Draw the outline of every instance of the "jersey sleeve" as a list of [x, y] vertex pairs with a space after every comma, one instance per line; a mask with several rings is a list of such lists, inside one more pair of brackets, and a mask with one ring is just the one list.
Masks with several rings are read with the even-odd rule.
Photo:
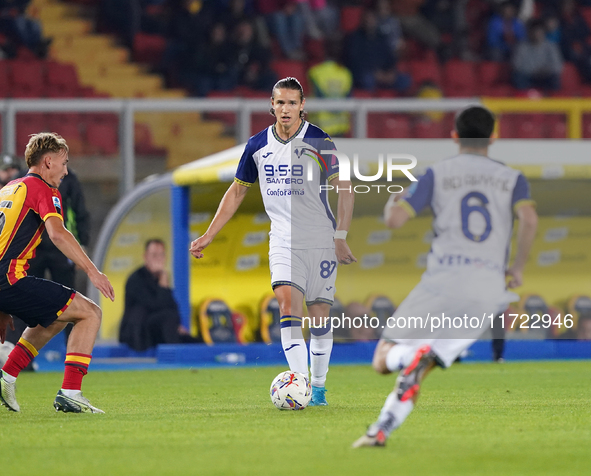
[[412, 184], [406, 197], [398, 202], [399, 205], [406, 209], [406, 210], [412, 218], [422, 211], [425, 207], [430, 205], [432, 201], [434, 185], [434, 176], [432, 168], [428, 168], [425, 174], [420, 177], [418, 181]]
[[62, 207], [62, 198], [60, 193], [57, 189], [53, 189], [46, 186], [41, 186], [38, 190], [38, 198], [36, 202], [36, 211], [44, 222], [50, 217], [54, 216], [59, 217], [63, 222]]
[[515, 186], [513, 190], [512, 199], [512, 206], [514, 210], [523, 205], [535, 205], [535, 202], [531, 198], [529, 184], [527, 180], [523, 175], [524, 174], [519, 173]]
[[[326, 163], [327, 167], [327, 178], [328, 182], [339, 176], [339, 162], [337, 156], [333, 154], [323, 154], [323, 157]], [[325, 134], [321, 150], [336, 150], [336, 147], [331, 137], [327, 134]]]
[[251, 140], [249, 140], [246, 146], [237, 168], [234, 181], [244, 186], [251, 187], [256, 181], [258, 177], [258, 170], [254, 161], [253, 154], [254, 153]]

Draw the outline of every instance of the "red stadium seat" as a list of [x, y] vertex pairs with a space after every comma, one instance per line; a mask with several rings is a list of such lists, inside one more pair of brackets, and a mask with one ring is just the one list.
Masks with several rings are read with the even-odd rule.
[[590, 29], [591, 27], [591, 7], [580, 7], [576, 9], [579, 10], [585, 21], [589, 27]]
[[485, 96], [510, 96], [513, 89], [510, 84], [510, 74], [511, 68], [509, 64], [497, 62], [488, 61], [480, 63], [478, 69], [477, 80], [480, 85], [480, 93]]
[[142, 63], [157, 64], [159, 63], [166, 48], [166, 38], [160, 35], [154, 35], [143, 33], [138, 33], [134, 36], [133, 45], [133, 55], [134, 61]]
[[113, 124], [106, 122], [96, 122], [92, 121], [87, 124], [86, 129], [86, 137], [88, 150], [91, 154], [104, 155], [115, 155], [118, 151], [118, 134], [117, 127]]
[[581, 90], [581, 79], [577, 69], [574, 64], [566, 62], [565, 61], [561, 77], [561, 93], [563, 93], [567, 96], [576, 96], [580, 94]]
[[370, 91], [365, 90], [361, 89], [354, 89], [352, 92], [352, 97], [355, 98], [372, 98], [373, 96], [372, 92]]
[[253, 113], [251, 116], [251, 136], [257, 133], [271, 125], [274, 121], [273, 117], [267, 113]]
[[502, 139], [507, 139], [516, 138], [516, 118], [514, 114], [503, 114], [498, 116], [499, 126], [499, 137]]
[[413, 83], [416, 89], [420, 88], [421, 85], [426, 82], [430, 82], [440, 86], [442, 82], [439, 64], [436, 60], [432, 59], [426, 60], [413, 60], [409, 61], [409, 70], [412, 77]]
[[445, 137], [444, 132], [443, 121], [434, 121], [427, 119], [419, 119], [414, 126], [414, 137], [419, 138], [427, 139], [432, 138], [441, 138]]
[[567, 138], [566, 119], [565, 114], [546, 114], [544, 119], [545, 133], [545, 137], [549, 138], [558, 139], [563, 139]]
[[11, 62], [10, 74], [11, 90], [11, 96], [17, 98], [38, 98], [44, 96], [44, 64], [42, 61], [32, 60], [22, 61], [24, 60], [15, 60]]
[[584, 139], [591, 139], [591, 113], [586, 113], [588, 114], [583, 114], [583, 121], [582, 119], [583, 127], [583, 134], [582, 134]]
[[363, 8], [359, 6], [344, 6], [341, 10], [340, 25], [340, 29], [343, 34], [346, 34], [356, 30], [360, 25], [363, 12]]
[[377, 137], [390, 138], [412, 138], [411, 121], [407, 115], [399, 114], [385, 114], [382, 126], [382, 135]]
[[154, 145], [151, 132], [149, 125], [141, 123], [134, 123], [135, 152], [139, 155], [163, 155], [167, 154], [165, 150]]
[[545, 120], [545, 114], [515, 114], [514, 117], [513, 131], [514, 138], [523, 139], [541, 139], [546, 137], [544, 124]]
[[44, 114], [36, 113], [18, 113], [16, 117], [16, 145], [17, 149], [16, 151], [18, 155], [24, 154], [25, 148], [29, 140], [31, 134], [34, 134], [48, 130]]
[[5, 60], [0, 60], [0, 98], [4, 98], [9, 97], [10, 93], [9, 76], [9, 62]]
[[325, 58], [325, 47], [323, 39], [312, 39], [308, 38], [305, 45], [305, 50], [308, 56], [309, 66], [311, 66], [317, 63], [323, 62]]
[[276, 73], [279, 78], [284, 78], [289, 76], [297, 78], [301, 83], [304, 89], [304, 92], [308, 91], [307, 82], [307, 73], [306, 68], [304, 63], [300, 61], [286, 60], [279, 60], [271, 62], [270, 68]]
[[82, 135], [81, 130], [84, 127], [82, 119], [85, 116], [78, 113], [51, 113], [46, 115], [47, 128], [52, 132], [56, 132], [66, 139], [67, 141], [72, 155], [81, 155], [85, 152], [84, 147], [85, 142]]
[[77, 72], [75, 66], [67, 63], [47, 62], [46, 67], [46, 92], [48, 97], [77, 97], [79, 86]]
[[474, 62], [455, 60], [450, 60], [444, 65], [443, 72], [443, 88], [446, 97], [472, 97], [478, 95], [478, 83]]

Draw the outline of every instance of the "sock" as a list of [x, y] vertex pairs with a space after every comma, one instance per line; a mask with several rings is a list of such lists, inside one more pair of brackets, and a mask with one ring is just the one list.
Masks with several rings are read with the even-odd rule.
[[390, 372], [397, 372], [405, 367], [410, 364], [414, 355], [413, 349], [411, 346], [404, 344], [395, 344], [388, 352], [386, 356], [386, 366]]
[[87, 374], [89, 364], [91, 360], [91, 355], [79, 353], [66, 353], [64, 378], [62, 386], [62, 390], [67, 390], [80, 391], [83, 377]]
[[310, 359], [311, 385], [318, 387], [324, 387], [326, 380], [326, 376], [329, 369], [329, 364], [333, 343], [333, 336], [330, 321], [327, 321], [326, 325], [322, 327], [310, 328], [311, 335], [310, 346]]
[[6, 374], [16, 379], [21, 371], [38, 355], [37, 349], [30, 343], [21, 337], [14, 348], [10, 353], [6, 362], [2, 369]]
[[393, 431], [399, 427], [405, 420], [414, 408], [414, 403], [411, 398], [405, 401], [400, 401], [396, 395], [397, 390], [396, 389], [389, 394], [378, 418], [378, 425], [385, 433], [387, 437]]
[[302, 319], [296, 316], [286, 315], [281, 317], [281, 341], [284, 352], [291, 371], [299, 372], [308, 377], [308, 359], [306, 343], [303, 337], [301, 325], [302, 325]]

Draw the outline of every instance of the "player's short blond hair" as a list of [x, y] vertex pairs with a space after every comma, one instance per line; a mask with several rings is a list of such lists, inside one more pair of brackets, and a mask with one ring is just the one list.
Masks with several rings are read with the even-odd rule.
[[61, 151], [68, 153], [69, 148], [65, 140], [59, 134], [51, 132], [41, 132], [43, 133], [32, 134], [25, 150], [25, 158], [28, 168], [32, 167], [38, 164], [43, 156], [48, 153], [57, 153]]

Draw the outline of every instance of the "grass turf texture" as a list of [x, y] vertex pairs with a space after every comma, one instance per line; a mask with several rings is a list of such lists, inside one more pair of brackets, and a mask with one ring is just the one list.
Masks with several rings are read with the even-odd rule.
[[436, 369], [425, 382], [419, 404], [403, 426], [390, 437], [387, 448], [349, 448], [375, 418], [395, 378], [375, 375], [369, 366], [334, 366], [329, 373], [328, 407], [307, 408], [303, 411], [277, 411], [267, 395], [272, 378], [283, 369], [279, 367], [161, 371], [91, 372], [85, 380], [84, 391], [93, 404], [106, 411], [105, 415], [55, 413], [51, 405], [62, 378], [58, 373], [20, 375], [17, 396], [23, 412], [16, 414], [0, 409], [0, 433], [3, 443], [2, 469], [4, 474], [159, 475], [299, 474], [338, 475], [380, 474], [439, 475], [563, 475], [588, 474], [591, 466], [591, 418], [589, 362], [544, 362], [512, 364], [458, 364], [445, 371]]

